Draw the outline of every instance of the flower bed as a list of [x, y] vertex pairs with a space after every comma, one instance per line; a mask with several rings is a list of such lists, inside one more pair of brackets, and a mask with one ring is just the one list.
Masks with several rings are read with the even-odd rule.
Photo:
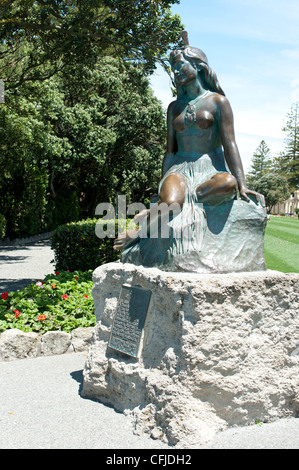
[[18, 329], [24, 332], [37, 332], [43, 334], [49, 331], [63, 331], [69, 333], [76, 328], [81, 327], [90, 327], [95, 325], [96, 321], [94, 313], [94, 304], [91, 292], [93, 284], [92, 281], [92, 270], [84, 272], [78, 271], [72, 272], [64, 271], [46, 276], [44, 280], [27, 286], [21, 290], [14, 292], [2, 292], [0, 298], [0, 333], [8, 329]]

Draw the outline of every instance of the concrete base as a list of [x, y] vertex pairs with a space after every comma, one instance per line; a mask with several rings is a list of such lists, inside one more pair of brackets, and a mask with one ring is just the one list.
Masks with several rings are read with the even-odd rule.
[[[97, 324], [85, 367], [82, 395], [110, 405], [132, 417], [135, 432], [140, 434], [145, 432], [172, 445], [183, 447], [204, 443], [226, 427], [248, 425], [258, 421], [265, 422], [296, 415], [299, 411], [299, 329], [298, 310], [299, 274], [284, 274], [275, 271], [226, 274], [173, 273], [121, 263], [110, 263], [95, 269], [93, 294], [96, 308]], [[121, 287], [124, 283], [134, 286], [140, 286], [152, 292], [152, 302], [147, 316], [139, 357], [135, 359], [107, 347]]]

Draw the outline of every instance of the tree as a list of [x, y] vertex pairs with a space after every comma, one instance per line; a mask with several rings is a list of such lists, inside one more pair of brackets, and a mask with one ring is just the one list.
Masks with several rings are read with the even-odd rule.
[[285, 151], [280, 155], [278, 159], [279, 165], [281, 169], [281, 173], [285, 175], [289, 182], [291, 189], [295, 190], [299, 188], [299, 102], [297, 102], [292, 105], [290, 112], [287, 115], [287, 119], [286, 123], [283, 128], [283, 130], [286, 134], [285, 142], [286, 144]]
[[264, 175], [257, 179], [252, 182], [252, 189], [264, 195], [265, 197], [267, 210], [270, 214], [272, 208], [278, 203], [282, 201], [287, 199], [290, 195], [290, 190], [288, 182], [286, 178], [282, 175], [278, 175], [274, 173], [270, 172]]
[[6, 221], [6, 235], [15, 237], [34, 234], [39, 232], [41, 219], [43, 221], [46, 198], [46, 190], [48, 183], [47, 169], [40, 159], [43, 149], [44, 134], [45, 130], [35, 103], [27, 99], [26, 95], [19, 92], [12, 96], [7, 96], [6, 104], [0, 104], [0, 162], [2, 170], [0, 185], [0, 212]]
[[253, 155], [252, 160], [251, 167], [248, 175], [247, 176], [248, 186], [252, 186], [254, 181], [260, 178], [266, 174], [269, 170], [271, 166], [270, 152], [270, 148], [269, 148], [264, 140], [262, 140]]
[[[115, 202], [117, 194], [125, 194], [129, 200], [142, 201], [156, 191], [166, 139], [166, 120], [161, 104], [154, 96], [148, 82], [140, 68], [110, 57], [101, 58], [92, 72], [88, 67], [72, 68], [62, 75], [59, 86], [64, 98], [51, 112], [55, 114], [50, 119], [52, 140], [63, 146], [63, 153], [52, 160], [52, 166], [49, 170], [50, 175], [54, 173], [53, 182], [54, 192], [59, 192], [67, 183], [80, 189], [81, 206], [86, 215], [93, 215], [96, 204], [105, 201]], [[45, 121], [50, 122], [47, 115]]]
[[145, 73], [151, 73], [155, 68], [156, 61], [164, 62], [165, 55], [171, 45], [176, 46], [180, 43], [180, 32], [183, 28], [179, 15], [171, 15], [169, 7], [180, 0], [28, 0], [20, 2], [19, 0], [2, 0], [0, 22], [0, 77], [6, 79], [6, 89], [18, 87], [21, 83], [46, 79], [70, 65], [83, 64], [93, 68], [99, 56], [111, 56], [142, 65]]
[[183, 28], [179, 15], [172, 15], [169, 7], [180, 0], [65, 0], [1, 0], [0, 27], [0, 77], [5, 80], [6, 102], [0, 105], [0, 159], [3, 170], [0, 185], [0, 217], [10, 237], [32, 234], [43, 229], [50, 229], [77, 216], [80, 204], [80, 217], [94, 215], [94, 208], [98, 202], [107, 201], [115, 202], [117, 193], [126, 194], [129, 200], [145, 202], [152, 192], [156, 192], [165, 141], [165, 117], [161, 105], [153, 95], [145, 76], [153, 71], [157, 60], [165, 65], [165, 55], [170, 47], [181, 45], [180, 32]]
[[166, 119], [160, 102], [154, 97], [148, 81], [139, 67], [130, 65], [112, 57], [100, 58], [93, 70], [86, 66], [75, 67], [69, 66], [51, 78], [42, 82], [26, 83], [8, 91], [5, 104], [0, 107], [0, 160], [3, 170], [0, 185], [0, 213], [7, 219], [7, 235], [11, 237], [32, 234], [44, 229], [51, 229], [78, 216], [78, 204], [81, 217], [94, 216], [94, 209], [99, 202], [115, 202], [117, 194], [126, 194], [128, 202], [146, 202], [152, 193], [156, 193], [166, 139]]

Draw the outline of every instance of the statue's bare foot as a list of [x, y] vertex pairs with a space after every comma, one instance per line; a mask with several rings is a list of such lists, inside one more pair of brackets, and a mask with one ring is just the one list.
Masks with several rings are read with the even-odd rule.
[[147, 217], [150, 211], [150, 209], [143, 209], [143, 210], [134, 216], [134, 222], [135, 224], [139, 223], [146, 217]]
[[139, 231], [140, 230], [127, 230], [129, 231], [122, 232], [119, 236], [119, 237], [115, 239], [113, 248], [116, 250], [122, 250], [129, 241], [138, 237]]

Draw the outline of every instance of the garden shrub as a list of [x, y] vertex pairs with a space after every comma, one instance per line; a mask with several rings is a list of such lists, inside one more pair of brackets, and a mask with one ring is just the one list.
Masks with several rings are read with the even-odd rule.
[[92, 271], [82, 272], [77, 271], [73, 272], [56, 272], [56, 274], [47, 275], [43, 281], [39, 281], [35, 284], [31, 284], [20, 290], [15, 292], [2, 292], [0, 296], [0, 333], [8, 329], [15, 328], [25, 332], [38, 332], [43, 334], [49, 331], [62, 331], [69, 332], [76, 328], [94, 326], [96, 322], [96, 318], [94, 314], [94, 303], [91, 293], [93, 284], [92, 279]]
[[[118, 260], [120, 255], [119, 252], [113, 249], [114, 237], [111, 232], [111, 238], [99, 238], [96, 234], [96, 224], [100, 224], [106, 234], [108, 224], [114, 227], [115, 223], [115, 234], [117, 235], [118, 220], [106, 220], [93, 218], [95, 219], [88, 219], [73, 223], [69, 223], [58, 227], [54, 232], [51, 238], [51, 246], [54, 252], [55, 270], [67, 270], [71, 271], [78, 270], [84, 271], [89, 270], [93, 270], [100, 265]], [[120, 222], [130, 224], [130, 220]]]

